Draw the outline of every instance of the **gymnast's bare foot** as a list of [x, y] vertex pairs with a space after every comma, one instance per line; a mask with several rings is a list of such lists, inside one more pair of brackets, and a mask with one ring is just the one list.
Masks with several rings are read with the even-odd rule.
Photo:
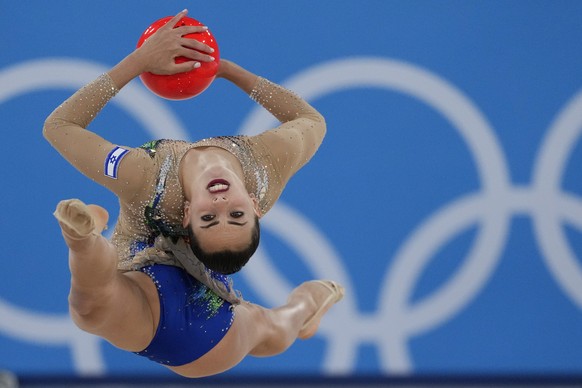
[[77, 199], [61, 200], [53, 214], [57, 219], [65, 237], [71, 240], [81, 240], [93, 235], [99, 235], [106, 227], [109, 216], [107, 211], [103, 208], [97, 205], [87, 205]]
[[304, 283], [304, 286], [312, 288], [311, 293], [313, 300], [317, 307], [313, 315], [308, 318], [304, 324], [298, 335], [298, 338], [303, 339], [307, 339], [311, 337], [316, 333], [323, 315], [336, 303], [342, 299], [344, 295], [344, 288], [339, 284], [333, 281], [325, 280], [316, 280]]

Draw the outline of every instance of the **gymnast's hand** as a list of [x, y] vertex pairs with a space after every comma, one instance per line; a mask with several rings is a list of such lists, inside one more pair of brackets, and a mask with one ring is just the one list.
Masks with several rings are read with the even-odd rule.
[[[213, 54], [213, 49], [209, 46], [197, 40], [184, 37], [185, 35], [207, 31], [207, 26], [181, 26], [173, 28], [182, 17], [186, 16], [188, 10], [184, 10], [173, 17], [171, 20], [161, 27], [151, 36], [134, 53], [143, 66], [143, 71], [150, 72], [156, 74], [173, 74], [188, 71], [200, 66], [200, 62], [210, 62], [214, 60]], [[177, 64], [174, 59], [182, 56], [193, 60]]]

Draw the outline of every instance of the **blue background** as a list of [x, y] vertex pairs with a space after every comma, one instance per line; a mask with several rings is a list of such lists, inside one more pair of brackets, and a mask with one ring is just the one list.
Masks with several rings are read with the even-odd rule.
[[[529, 190], [539, 151], [555, 117], [582, 88], [581, 24], [582, 2], [575, 1], [315, 1], [83, 2], [77, 1], [23, 2], [0, 0], [0, 73], [31, 61], [55, 58], [87, 61], [109, 69], [133, 49], [141, 33], [152, 21], [188, 8], [191, 15], [207, 24], [217, 39], [222, 55], [280, 84], [317, 65], [357, 58], [374, 58], [402, 62], [438, 77], [456, 88], [487, 120], [506, 160], [510, 185]], [[433, 109], [412, 96], [393, 90], [364, 86], [333, 92], [310, 102], [326, 117], [329, 132], [317, 155], [290, 182], [280, 201], [307, 219], [332, 246], [350, 282], [355, 310], [343, 312], [363, 319], [374, 316], [382, 304], [380, 293], [393, 267], [396, 254], [415, 229], [456, 200], [484, 189], [471, 152], [451, 123]], [[381, 351], [385, 346], [381, 336], [354, 345], [349, 366], [323, 366], [329, 343], [325, 335], [294, 345], [287, 353], [268, 359], [248, 359], [227, 374], [353, 374], [357, 375], [488, 374], [582, 374], [582, 305], [566, 293], [546, 266], [528, 209], [509, 214], [510, 227], [492, 275], [463, 307], [438, 324], [407, 338], [410, 365], [401, 368]], [[0, 102], [3, 141], [0, 231], [4, 241], [0, 256], [0, 299], [14, 307], [45, 316], [66, 316], [69, 279], [65, 247], [51, 213], [59, 200], [74, 197], [106, 206], [114, 219], [118, 208], [114, 196], [74, 171], [40, 136], [44, 118], [74, 90], [56, 87], [23, 93]], [[164, 368], [100, 342], [105, 367], [99, 371], [79, 371], [67, 346], [26, 340], [2, 331], [0, 324], [0, 367], [22, 374], [170, 374]], [[175, 102], [158, 99], [185, 127], [192, 139], [237, 133], [255, 104], [221, 79], [194, 100]], [[483, 226], [476, 222], [448, 240], [430, 259], [413, 289], [410, 305], [424, 301], [445, 284], [463, 263]], [[261, 245], [290, 284], [329, 274], [315, 272], [298, 257], [298, 251], [266, 227]], [[152, 138], [135, 119], [113, 104], [90, 127], [115, 143], [136, 146]], [[561, 177], [561, 189], [579, 202], [582, 192], [582, 141], [577, 137]], [[582, 272], [582, 229], [561, 219], [578, 271]], [[271, 300], [257, 290], [247, 276], [237, 275], [236, 283], [247, 299], [269, 306]], [[332, 318], [326, 324], [346, 331], [359, 329]], [[13, 317], [0, 316], [5, 323]]]

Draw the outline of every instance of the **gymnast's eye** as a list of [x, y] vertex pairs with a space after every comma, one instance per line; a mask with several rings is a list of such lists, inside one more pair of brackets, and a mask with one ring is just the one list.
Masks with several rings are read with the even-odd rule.
[[233, 211], [235, 212], [231, 212], [230, 215], [233, 218], [242, 218], [240, 217], [244, 216], [244, 212], [238, 211]]
[[206, 215], [201, 216], [201, 220], [204, 221], [209, 222], [207, 221], [212, 221], [215, 217], [214, 215], [208, 214]]

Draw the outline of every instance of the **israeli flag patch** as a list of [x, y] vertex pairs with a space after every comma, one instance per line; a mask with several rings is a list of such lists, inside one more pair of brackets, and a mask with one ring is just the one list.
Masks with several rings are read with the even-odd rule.
[[113, 179], [117, 179], [118, 170], [119, 164], [121, 160], [129, 151], [129, 150], [116, 146], [108, 155], [105, 161], [104, 174], [109, 177]]

